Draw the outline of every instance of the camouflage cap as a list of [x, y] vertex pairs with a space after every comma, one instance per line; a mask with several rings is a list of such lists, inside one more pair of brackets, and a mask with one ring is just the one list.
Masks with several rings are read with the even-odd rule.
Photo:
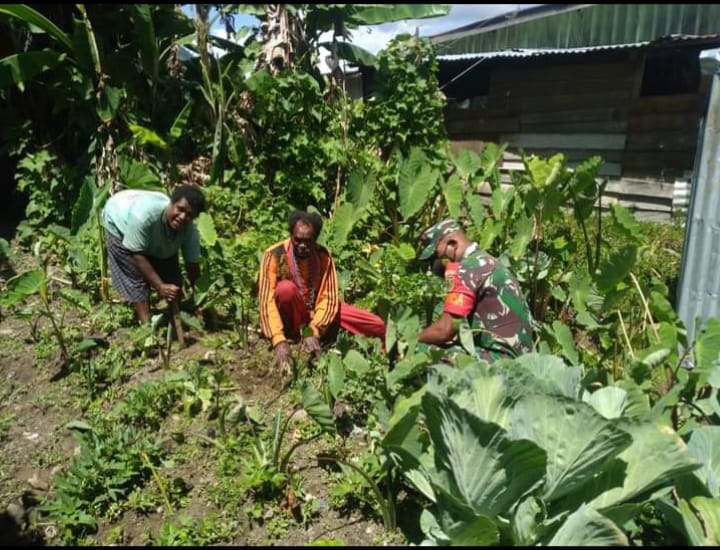
[[448, 218], [428, 228], [421, 235], [420, 242], [423, 249], [418, 259], [425, 260], [433, 256], [438, 243], [441, 239], [443, 237], [455, 231], [462, 229], [460, 225], [453, 219]]

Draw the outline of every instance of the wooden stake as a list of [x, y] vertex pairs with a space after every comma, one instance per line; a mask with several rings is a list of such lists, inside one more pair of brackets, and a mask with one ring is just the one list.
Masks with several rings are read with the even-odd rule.
[[177, 335], [180, 348], [183, 348], [185, 344], [184, 341], [184, 334], [180, 317], [179, 310], [179, 305], [177, 300], [172, 300], [172, 314], [173, 320]]

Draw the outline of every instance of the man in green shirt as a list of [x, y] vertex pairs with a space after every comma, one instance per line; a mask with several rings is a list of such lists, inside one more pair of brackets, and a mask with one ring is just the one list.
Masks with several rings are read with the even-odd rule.
[[200, 274], [199, 261], [201, 251], [198, 231], [192, 222], [205, 208], [205, 200], [200, 188], [190, 185], [180, 185], [175, 188], [171, 197], [159, 192], [142, 190], [123, 190], [113, 195], [106, 203], [102, 215], [108, 253], [108, 263], [114, 285], [124, 299], [134, 304], [136, 314], [142, 323], [148, 322], [150, 317], [149, 299], [149, 286], [153, 287], [161, 297], [169, 301], [179, 301], [181, 294], [182, 278], [178, 261], [178, 251], [182, 249], [189, 281], [193, 286]]

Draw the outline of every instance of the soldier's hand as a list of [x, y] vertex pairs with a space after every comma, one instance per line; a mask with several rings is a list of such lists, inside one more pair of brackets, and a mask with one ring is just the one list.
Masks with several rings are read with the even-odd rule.
[[290, 367], [292, 362], [292, 358], [290, 345], [287, 341], [283, 341], [275, 346], [275, 356], [276, 362], [279, 367], [284, 370]]
[[301, 345], [301, 351], [307, 352], [313, 354], [318, 359], [322, 351], [318, 338], [314, 336], [310, 336], [303, 339]]

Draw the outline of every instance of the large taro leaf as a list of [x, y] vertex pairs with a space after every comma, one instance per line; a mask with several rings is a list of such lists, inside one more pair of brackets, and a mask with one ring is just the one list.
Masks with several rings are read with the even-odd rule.
[[353, 168], [348, 177], [347, 191], [349, 202], [353, 205], [355, 212], [360, 211], [365, 208], [372, 198], [377, 179], [374, 173], [366, 173], [357, 166]]
[[310, 417], [318, 423], [324, 432], [329, 433], [335, 433], [335, 424], [333, 415], [328, 406], [324, 401], [321, 394], [313, 387], [309, 383], [304, 383], [301, 387], [303, 407]]
[[494, 424], [485, 422], [459, 407], [451, 400], [427, 392], [421, 401], [430, 435], [434, 445], [436, 469], [446, 475], [433, 477], [432, 481], [437, 493], [449, 495], [463, 503], [478, 514], [494, 517], [500, 514], [507, 514], [516, 501], [528, 490], [541, 480], [545, 471], [545, 452], [531, 441], [510, 441], [503, 429]]
[[598, 289], [603, 293], [608, 293], [615, 288], [617, 284], [623, 280], [630, 272], [636, 261], [637, 248], [632, 246], [627, 246], [613, 253], [612, 253], [608, 259], [602, 262], [599, 273], [596, 277]]
[[407, 463], [407, 467], [417, 467], [420, 456], [423, 451], [416, 422], [422, 398], [426, 391], [426, 385], [418, 390], [408, 397], [403, 397], [398, 400], [389, 419], [386, 433], [381, 442], [382, 446], [391, 453], [398, 453], [403, 461]]
[[457, 155], [454, 157], [453, 161], [457, 169], [459, 176], [463, 178], [467, 178], [477, 172], [482, 166], [482, 158], [475, 151], [464, 149], [459, 151]]
[[720, 496], [720, 426], [703, 426], [693, 431], [688, 443], [688, 447], [690, 454], [702, 463], [702, 467], [692, 473], [696, 476], [706, 485], [712, 496], [716, 497]]
[[207, 246], [211, 247], [214, 246], [217, 241], [218, 237], [212, 216], [206, 212], [202, 212], [198, 217], [196, 221], [196, 227], [202, 243]]
[[441, 188], [447, 205], [450, 216], [454, 218], [459, 218], [462, 213], [461, 209], [464, 192], [464, 186], [457, 174], [452, 174]]
[[625, 546], [629, 544], [627, 538], [618, 526], [609, 519], [590, 507], [583, 505], [571, 514], [549, 542], [547, 546], [562, 546], [570, 548], [581, 546]]
[[546, 159], [533, 155], [528, 158], [524, 158], [527, 169], [532, 178], [533, 186], [538, 189], [546, 189], [552, 186], [557, 180], [560, 177], [566, 163], [566, 157], [562, 154], [556, 154], [551, 157]]
[[43, 289], [47, 283], [47, 279], [43, 270], [38, 269], [25, 272], [10, 279], [7, 284], [7, 293], [3, 296], [1, 301], [3, 306], [10, 307], [17, 305], [28, 297], [35, 294]]
[[424, 449], [427, 445], [427, 436], [418, 429], [417, 421], [421, 400], [426, 390], [426, 386], [424, 386], [408, 397], [399, 399], [388, 422], [387, 432], [381, 443], [391, 459], [400, 469], [405, 477], [423, 494], [432, 502], [436, 501], [434, 492], [429, 480], [428, 470], [432, 465], [432, 459]]
[[705, 546], [704, 539], [704, 534], [702, 525], [692, 510], [687, 501], [681, 499], [679, 503], [679, 507], [683, 521], [684, 527], [688, 540], [692, 546]]
[[470, 229], [479, 229], [485, 215], [485, 206], [482, 199], [479, 195], [469, 194], [465, 199], [467, 203], [470, 226]]
[[664, 532], [669, 533], [675, 532], [681, 535], [684, 531], [683, 519], [681, 510], [675, 504], [676, 500], [668, 495], [667, 495], [654, 499], [653, 505], [662, 514], [663, 530]]
[[553, 335], [560, 346], [562, 355], [569, 360], [572, 365], [578, 365], [579, 361], [579, 354], [575, 345], [572, 333], [567, 325], [557, 320], [552, 322]]
[[601, 511], [639, 498], [653, 490], [671, 484], [674, 478], [693, 471], [699, 467], [699, 463], [690, 453], [687, 446], [674, 430], [668, 427], [649, 421], [642, 421], [620, 418], [616, 425], [632, 436], [632, 443], [617, 456], [625, 465], [625, 478], [622, 486], [609, 487], [587, 504]]
[[537, 395], [524, 396], [516, 405], [511, 415], [509, 433], [513, 440], [529, 439], [547, 452], [547, 470], [544, 489], [544, 499], [549, 502], [568, 494], [598, 473], [604, 464], [616, 456], [632, 442], [630, 436], [597, 413], [594, 409], [585, 403], [575, 402], [561, 396]]
[[643, 237], [642, 225], [637, 221], [631, 211], [627, 208], [618, 204], [611, 204], [610, 207], [612, 216], [614, 223], [622, 232], [627, 238], [636, 242], [640, 242]]
[[513, 228], [515, 232], [515, 235], [509, 249], [510, 254], [513, 259], [517, 260], [526, 254], [528, 246], [532, 240], [534, 228], [534, 217], [521, 214], [516, 221]]
[[591, 280], [590, 276], [582, 272], [573, 272], [569, 280], [569, 288], [573, 305], [578, 313], [588, 312], [588, 310], [595, 311], [602, 306], [603, 298], [593, 281]]
[[329, 354], [329, 358], [327, 362], [328, 367], [327, 380], [329, 389], [334, 398], [337, 399], [343, 388], [345, 383], [345, 372], [342, 361], [338, 355], [334, 354]]
[[329, 232], [331, 235], [331, 245], [335, 248], [340, 248], [344, 246], [355, 222], [355, 208], [352, 203], [343, 203], [336, 211], [332, 219], [332, 223]]
[[389, 390], [395, 392], [399, 388], [396, 388], [402, 380], [411, 376], [417, 376], [419, 372], [429, 364], [429, 357], [425, 354], [414, 354], [405, 357], [397, 363], [393, 369], [386, 374], [386, 384]]
[[405, 220], [418, 212], [431, 196], [432, 191], [439, 177], [439, 172], [429, 165], [427, 158], [420, 148], [413, 147], [408, 157], [403, 161], [398, 174], [398, 183], [399, 211]]

